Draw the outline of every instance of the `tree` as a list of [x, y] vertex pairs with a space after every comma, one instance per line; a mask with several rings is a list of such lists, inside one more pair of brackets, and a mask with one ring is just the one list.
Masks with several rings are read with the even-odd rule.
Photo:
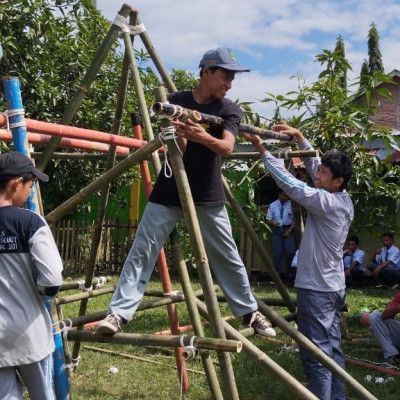
[[[0, 2], [0, 36], [4, 55], [0, 62], [0, 76], [12, 75], [20, 79], [22, 100], [27, 117], [50, 122], [57, 122], [63, 114], [94, 57], [98, 47], [110, 28], [110, 23], [96, 10], [91, 0], [17, 0]], [[123, 55], [117, 41], [112, 47], [94, 82], [89, 89], [71, 125], [107, 132], [111, 131], [115, 113], [115, 107], [122, 68]], [[52, 175], [50, 182], [42, 187], [45, 213], [56, 207], [101, 174], [104, 169], [104, 161], [84, 161], [59, 161], [50, 163], [46, 172]], [[143, 51], [135, 51], [135, 56], [139, 69], [147, 103], [149, 109], [154, 101], [152, 94], [154, 88], [161, 85], [160, 80], [148, 65], [149, 55]], [[138, 110], [137, 97], [132, 83], [128, 86], [121, 135], [131, 136], [130, 112]], [[138, 176], [134, 169], [125, 174], [113, 184], [111, 195], [115, 194], [116, 187], [126, 185]], [[177, 70], [180, 85], [193, 82], [193, 76]], [[0, 90], [0, 104], [4, 103], [4, 95]], [[87, 205], [81, 205], [77, 210], [84, 210]]]
[[368, 63], [366, 59], [364, 59], [364, 60], [361, 67], [360, 76], [360, 86], [361, 88], [366, 86], [368, 84], [368, 80], [369, 70]]
[[[339, 83], [344, 90], [348, 89], [347, 88], [347, 68], [340, 68], [343, 64], [339, 62], [335, 62], [334, 69], [338, 79], [339, 79]], [[345, 45], [343, 39], [341, 35], [337, 38], [335, 49], [334, 51], [337, 56], [341, 59], [345, 59]]]
[[[263, 101], [273, 101], [277, 105], [276, 114], [295, 112], [290, 118], [286, 118], [289, 124], [302, 130], [313, 145], [323, 153], [333, 148], [346, 152], [351, 158], [353, 165], [353, 176], [349, 188], [357, 211], [353, 225], [353, 230], [368, 229], [377, 232], [377, 227], [382, 226], [383, 217], [386, 213], [388, 200], [400, 198], [400, 190], [398, 183], [400, 176], [400, 169], [386, 160], [381, 160], [368, 154], [368, 150], [364, 144], [373, 140], [381, 140], [387, 148], [398, 148], [395, 138], [388, 132], [372, 129], [372, 123], [369, 118], [374, 112], [375, 105], [370, 101], [361, 102], [349, 97], [336, 77], [335, 68], [339, 65], [341, 69], [349, 69], [350, 65], [346, 59], [340, 56], [335, 52], [324, 51], [315, 57], [324, 67], [317, 80], [308, 86], [302, 77], [296, 76], [299, 82], [298, 90], [282, 95], [274, 96], [270, 95]], [[380, 91], [379, 84], [383, 82], [391, 82], [391, 77], [376, 73], [368, 80], [364, 91], [367, 99], [371, 99], [371, 92], [377, 90], [382, 95], [390, 98], [390, 94], [384, 91]], [[388, 226], [381, 228], [387, 230], [399, 230], [399, 222], [393, 218]]]
[[369, 26], [371, 27], [368, 34], [368, 53], [369, 59], [368, 63], [369, 69], [369, 74], [372, 75], [376, 72], [384, 73], [384, 68], [381, 54], [379, 46], [379, 34], [375, 23], [373, 23]]

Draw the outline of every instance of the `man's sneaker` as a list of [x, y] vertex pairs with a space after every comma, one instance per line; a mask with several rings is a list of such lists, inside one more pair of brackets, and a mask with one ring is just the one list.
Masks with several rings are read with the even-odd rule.
[[118, 314], [114, 313], [106, 315], [106, 318], [99, 322], [99, 323], [96, 328], [95, 333], [104, 334], [114, 334], [118, 332], [122, 332], [121, 323], [121, 318]]
[[385, 286], [383, 284], [379, 284], [374, 287], [376, 288], [382, 288]]
[[388, 368], [398, 368], [400, 365], [400, 355], [395, 355], [397, 356], [393, 356], [386, 358], [382, 364], [383, 367]]
[[399, 286], [397, 283], [395, 284], [394, 285], [389, 287], [388, 290], [394, 290]]
[[275, 331], [272, 327], [270, 323], [266, 321], [265, 317], [259, 311], [255, 311], [254, 313], [248, 314], [243, 317], [242, 323], [243, 325], [252, 327], [255, 331], [261, 335], [273, 337], [277, 335]]

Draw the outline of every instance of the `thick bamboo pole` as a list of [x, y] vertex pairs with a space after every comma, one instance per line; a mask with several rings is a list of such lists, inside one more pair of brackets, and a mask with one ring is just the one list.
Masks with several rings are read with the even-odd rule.
[[[98, 71], [106, 58], [111, 47], [117, 38], [120, 32], [120, 28], [116, 24], [112, 24], [102, 44], [97, 51], [92, 62], [87, 71], [79, 87], [64, 113], [60, 121], [61, 124], [65, 125], [69, 124], [75, 115], [79, 107], [91, 84], [95, 80]], [[39, 169], [44, 170], [49, 162], [53, 153], [58, 146], [61, 138], [59, 137], [53, 137], [44, 151], [37, 165]], [[118, 13], [121, 17], [127, 17], [132, 8], [126, 4], [124, 4]]]
[[186, 348], [191, 345], [200, 350], [214, 350], [218, 351], [240, 353], [242, 349], [242, 345], [241, 341], [224, 339], [192, 336], [168, 335], [164, 336], [147, 334], [117, 333], [113, 335], [103, 335], [88, 331], [68, 330], [67, 335], [68, 340], [73, 341], [77, 341], [119, 344], [125, 344], [139, 346], [153, 346], [174, 347], [178, 347], [183, 344]]
[[[173, 290], [168, 270], [168, 267], [164, 249], [162, 248], [158, 257], [157, 262], [159, 268], [163, 291], [163, 293], [172, 293]], [[189, 387], [189, 381], [186, 369], [186, 364], [182, 356], [183, 348], [178, 346], [174, 351], [176, 361], [178, 376], [181, 383], [182, 390], [185, 394]], [[141, 161], [140, 166], [141, 176], [147, 200], [149, 198], [152, 188], [150, 173], [147, 161]], [[167, 310], [171, 333], [175, 335], [180, 335], [179, 323], [175, 304], [171, 304], [167, 306]], [[131, 115], [134, 135], [137, 139], [142, 139], [142, 134], [138, 114]]]
[[362, 399], [373, 400], [377, 400], [376, 397], [369, 392], [356, 380], [350, 375], [332, 359], [322, 351], [312, 342], [292, 326], [269, 307], [258, 299], [257, 301], [259, 308], [270, 320], [274, 324], [280, 328], [293, 339], [295, 340], [298, 345], [303, 347], [306, 350], [317, 360], [322, 364], [339, 379], [344, 382], [347, 386], [352, 388], [360, 397]]
[[[89, 287], [93, 279], [95, 267], [99, 251], [103, 225], [109, 194], [110, 182], [101, 188], [100, 197], [95, 225], [92, 236], [90, 251], [85, 280], [85, 287]], [[123, 112], [128, 85], [129, 73], [129, 57], [126, 49], [124, 57], [120, 82], [117, 97], [117, 101], [112, 131], [113, 134], [119, 135], [120, 131]], [[111, 144], [106, 164], [106, 170], [109, 171], [114, 166], [116, 157], [116, 146]], [[74, 344], [72, 359], [78, 359], [80, 350], [80, 343], [78, 339]], [[79, 315], [85, 315], [87, 309], [88, 299], [82, 299], [80, 306]], [[130, 15], [130, 25], [136, 25], [136, 16]], [[130, 37], [129, 32], [124, 32], [125, 39], [131, 43], [132, 38]], [[82, 330], [84, 326], [78, 326], [77, 329]]]
[[[261, 137], [283, 141], [291, 141], [293, 140], [291, 136], [286, 134], [281, 133], [270, 130], [260, 128], [247, 124], [242, 124], [242, 122], [239, 126], [239, 131], [257, 135]], [[171, 116], [178, 119], [184, 117], [189, 112], [193, 111], [180, 106], [175, 105], [167, 103], [157, 102], [153, 104], [153, 111], [158, 114], [162, 114]], [[205, 123], [213, 125], [221, 125], [223, 122], [223, 118], [212, 115], [202, 113], [198, 113], [201, 115], [201, 123]]]
[[134, 153], [130, 155], [111, 169], [106, 172], [101, 176], [92, 182], [54, 210], [47, 215], [46, 219], [49, 224], [52, 224], [61, 218], [75, 207], [76, 205], [81, 203], [91, 195], [96, 192], [111, 181], [119, 176], [134, 165], [145, 159], [162, 145], [161, 141], [158, 137], [145, 146]]
[[[183, 254], [182, 255], [181, 247], [176, 230], [174, 230], [170, 236], [171, 242], [174, 249], [174, 255], [176, 263], [178, 266], [179, 274], [185, 296], [188, 309], [191, 320], [195, 328], [195, 333], [199, 336], [204, 337], [205, 335], [199, 313], [196, 306], [194, 298], [195, 294], [191, 286]], [[223, 400], [223, 396], [214, 365], [210, 354], [202, 352], [200, 355], [206, 376], [207, 381], [213, 400]], [[153, 153], [153, 161], [155, 170], [157, 174], [161, 172], [161, 166], [158, 153]], [[166, 92], [160, 89], [157, 95], [161, 101], [166, 101]], [[176, 88], [172, 86], [171, 90], [176, 90]]]
[[[73, 282], [67, 282], [62, 284], [60, 288], [59, 293], [63, 291], [69, 290], [80, 289], [82, 286], [83, 281], [77, 281]], [[91, 283], [92, 286], [103, 285], [108, 281], [112, 280], [111, 279], [110, 277], [97, 277], [99, 278], [94, 278], [92, 282]]]
[[[259, 349], [243, 335], [237, 331], [227, 322], [223, 321], [223, 326], [225, 330], [227, 337], [239, 340], [243, 343], [243, 349], [245, 353], [259, 362], [261, 366], [274, 374], [279, 379], [291, 388], [292, 388], [293, 392], [299, 396], [299, 398], [309, 400], [317, 400], [317, 397], [314, 395], [286, 371]], [[208, 319], [209, 317], [207, 309], [203, 303], [198, 299], [195, 300], [202, 316]], [[254, 334], [249, 330], [244, 330], [248, 334]]]
[[[56, 137], [93, 141], [106, 144], [121, 145], [119, 146], [135, 149], [143, 147], [146, 143], [146, 141], [142, 141], [132, 138], [120, 136], [99, 131], [59, 124], [40, 121], [26, 118], [25, 121], [28, 132], [33, 133], [39, 133], [47, 136], [44, 137], [58, 136]], [[6, 123], [6, 119], [4, 115], [0, 113], [0, 126], [4, 126]]]
[[[319, 150], [293, 150], [295, 151], [290, 150], [284, 151], [272, 151], [270, 152], [274, 157], [284, 159], [288, 158], [289, 159], [293, 158], [308, 157], [319, 157]], [[260, 160], [260, 152], [236, 152], [224, 158], [229, 159], [253, 159]]]
[[[180, 151], [172, 138], [167, 140], [171, 165], [173, 170], [178, 191], [182, 206], [183, 213], [186, 223], [193, 248], [200, 279], [204, 293], [205, 299], [210, 315], [210, 325], [215, 337], [225, 338], [225, 333], [222, 324], [220, 310], [213, 289], [213, 282], [202, 237], [190, 188]], [[223, 383], [223, 391], [225, 399], [239, 399], [231, 361], [229, 354], [225, 353], [218, 354], [220, 363], [221, 375]], [[163, 87], [155, 93], [156, 100], [165, 98], [165, 91], [163, 95]], [[163, 119], [162, 122], [163, 127], [167, 127], [171, 124], [167, 119]]]
[[243, 211], [241, 207], [233, 195], [226, 180], [222, 177], [225, 193], [230, 204], [232, 208], [241, 221], [244, 228], [251, 239], [253, 245], [259, 253], [264, 261], [264, 265], [266, 268], [270, 277], [276, 285], [277, 289], [281, 295], [289, 311], [294, 312], [296, 308], [286, 288], [281, 281], [279, 276], [273, 266], [270, 258], [253, 227]]
[[[204, 337], [205, 335], [200, 315], [196, 303], [196, 294], [193, 290], [183, 254], [182, 246], [178, 239], [176, 229], [171, 235], [171, 236], [175, 260], [179, 272], [179, 276], [182, 288], [185, 295], [185, 299], [192, 324], [194, 328], [194, 331], [197, 336]], [[223, 400], [223, 395], [218, 380], [212, 359], [210, 354], [206, 353], [200, 353], [201, 358], [212, 397], [215, 400]]]
[[[95, 297], [101, 296], [105, 294], [113, 293], [115, 289], [115, 286], [105, 286], [103, 287], [98, 289], [90, 290], [70, 295], [56, 298], [56, 305], [61, 305], [77, 301], [79, 301]], [[78, 315], [82, 315], [84, 314], [80, 314]]]
[[[77, 139], [65, 138], [61, 138], [59, 145], [61, 147], [95, 151], [109, 153], [110, 147], [108, 144], [92, 142], [90, 141]], [[27, 138], [28, 142], [34, 144], [46, 144], [50, 142], [52, 136], [37, 133], [27, 132]], [[0, 129], [0, 140], [7, 141], [12, 141], [12, 137], [11, 133], [5, 130]], [[129, 147], [124, 147], [118, 146], [117, 151], [120, 154], [129, 155]]]
[[[143, 302], [141, 302], [137, 310], [138, 311], [143, 311], [171, 304], [185, 301], [185, 297], [183, 293], [179, 293], [160, 299], [155, 299]], [[67, 320], [66, 319], [61, 322], [65, 325], [71, 324], [72, 327], [98, 321], [106, 316], [106, 310], [105, 310], [94, 313], [76, 317]], [[192, 293], [197, 297], [200, 296], [204, 293], [202, 290], [197, 290]], [[89, 297], [91, 295], [89, 292]], [[68, 301], [68, 298], [65, 300]]]

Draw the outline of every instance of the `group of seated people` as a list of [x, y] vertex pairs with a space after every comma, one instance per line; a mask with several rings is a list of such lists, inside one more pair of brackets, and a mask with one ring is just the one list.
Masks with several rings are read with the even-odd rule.
[[355, 287], [359, 286], [366, 275], [371, 275], [374, 279], [376, 287], [387, 287], [394, 290], [400, 283], [400, 249], [394, 245], [394, 235], [389, 232], [382, 235], [382, 240], [383, 246], [375, 251], [367, 264], [365, 261], [365, 252], [359, 248], [359, 240], [357, 236], [350, 236], [347, 241], [347, 248], [343, 253], [343, 258], [346, 281], [346, 287], [350, 286]]

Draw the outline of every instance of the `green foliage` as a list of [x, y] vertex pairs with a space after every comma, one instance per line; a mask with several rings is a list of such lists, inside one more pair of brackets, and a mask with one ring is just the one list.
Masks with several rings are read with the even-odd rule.
[[384, 68], [382, 60], [382, 57], [379, 46], [379, 34], [375, 23], [371, 23], [368, 35], [368, 50], [369, 60], [368, 64], [369, 68], [369, 74], [372, 75], [376, 72], [384, 73]]
[[[27, 118], [51, 122], [59, 121], [71, 101], [111, 25], [95, 8], [90, 0], [18, 0], [14, 1], [0, 1], [0, 36], [4, 55], [0, 62], [0, 76], [12, 75], [20, 79], [22, 100]], [[107, 57], [71, 123], [72, 125], [111, 133], [115, 117], [115, 110], [122, 69], [123, 54], [117, 41], [111, 48]], [[45, 214], [59, 205], [104, 172], [105, 164], [100, 161], [64, 161], [50, 162], [46, 170], [51, 176], [50, 182], [42, 186]], [[153, 102], [153, 88], [160, 86], [160, 79], [148, 65], [149, 55], [143, 51], [135, 51], [136, 62], [138, 66], [147, 105], [150, 110]], [[130, 83], [127, 93], [120, 135], [132, 136], [131, 131], [130, 113], [139, 109], [134, 87]], [[126, 185], [138, 177], [137, 169], [133, 169], [113, 183], [111, 190], [112, 195], [118, 186]], [[179, 87], [191, 86], [194, 80], [193, 76], [182, 71], [175, 71]], [[83, 212], [88, 210], [90, 204], [77, 206], [75, 212]], [[0, 92], [0, 104], [5, 104], [4, 95]], [[10, 146], [2, 146], [6, 150]], [[40, 151], [39, 145], [35, 150]]]
[[393, 82], [390, 77], [377, 72], [367, 77], [361, 91], [357, 92], [357, 96], [348, 97], [347, 90], [342, 84], [340, 79], [350, 67], [348, 61], [342, 56], [340, 51], [332, 52], [325, 50], [315, 58], [324, 67], [316, 81], [308, 85], [303, 78], [296, 76], [298, 83], [298, 89], [284, 95], [274, 96], [270, 95], [262, 101], [274, 102], [276, 106], [274, 120], [281, 120], [281, 112], [294, 112], [288, 123], [300, 129], [316, 148], [324, 153], [333, 148], [346, 152], [352, 160], [353, 166], [353, 178], [350, 183], [349, 190], [355, 203], [356, 213], [353, 228], [355, 232], [365, 228], [376, 232], [376, 228], [384, 222], [386, 230], [399, 230], [399, 222], [389, 218], [385, 215], [388, 199], [400, 197], [398, 182], [400, 172], [398, 168], [386, 160], [381, 160], [368, 154], [367, 144], [374, 140], [380, 140], [387, 149], [397, 148], [396, 139], [387, 131], [376, 127], [372, 128], [371, 116], [375, 114], [376, 105], [372, 100], [372, 93], [377, 92], [383, 96], [393, 100], [392, 95], [386, 90], [382, 89], [380, 85], [385, 82]]

